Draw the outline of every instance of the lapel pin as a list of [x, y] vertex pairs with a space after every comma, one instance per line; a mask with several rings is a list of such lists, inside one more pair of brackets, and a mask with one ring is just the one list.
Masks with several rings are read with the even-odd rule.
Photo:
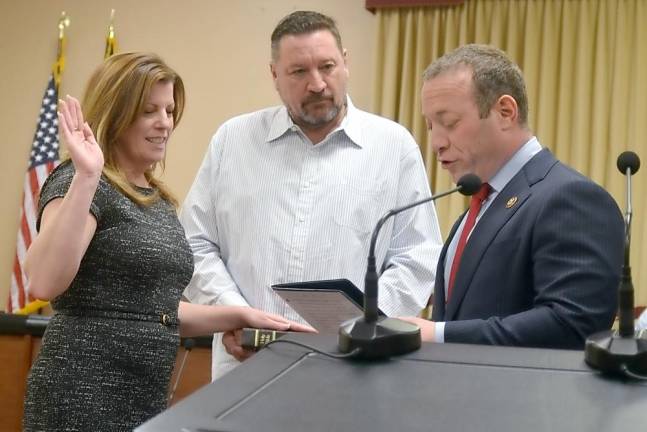
[[516, 195], [508, 200], [506, 204], [506, 208], [509, 209], [514, 206], [517, 202], [518, 201], [518, 197]]

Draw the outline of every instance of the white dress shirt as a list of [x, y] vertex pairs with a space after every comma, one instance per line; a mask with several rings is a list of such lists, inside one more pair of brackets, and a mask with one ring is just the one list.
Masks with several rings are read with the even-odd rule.
[[[348, 98], [348, 111], [341, 125], [315, 146], [291, 120], [284, 106], [270, 108], [236, 117], [223, 124], [213, 137], [203, 162], [183, 206], [180, 218], [194, 253], [195, 271], [185, 295], [191, 302], [207, 304], [248, 305], [298, 321], [303, 320], [270, 288], [273, 284], [346, 277], [362, 290], [371, 233], [379, 218], [391, 209], [429, 196], [430, 191], [419, 148], [406, 128], [389, 120], [358, 110]], [[436, 264], [442, 245], [434, 204], [430, 203], [402, 213], [389, 221], [381, 230], [376, 249], [377, 266], [382, 273], [379, 282], [379, 307], [388, 315], [416, 315], [425, 306], [433, 288]], [[225, 354], [219, 338], [214, 338], [214, 380], [232, 367], [218, 359]]]
[[645, 309], [641, 314], [637, 320], [635, 326], [637, 331], [647, 331], [647, 309]]

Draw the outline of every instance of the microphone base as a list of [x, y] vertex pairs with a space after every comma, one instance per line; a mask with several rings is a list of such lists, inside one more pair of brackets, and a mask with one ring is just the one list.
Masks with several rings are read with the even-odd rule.
[[647, 376], [647, 331], [635, 332], [633, 336], [622, 337], [615, 331], [611, 330], [597, 333], [592, 335], [586, 340], [585, 349], [585, 360], [588, 365], [595, 369], [607, 374], [624, 376], [638, 378], [642, 379]]
[[421, 337], [420, 328], [414, 324], [394, 318], [384, 317], [379, 317], [377, 321], [368, 323], [363, 316], [342, 323], [339, 330], [338, 345], [340, 352], [348, 353], [358, 348], [362, 351], [354, 358], [369, 359], [379, 359], [408, 353], [419, 349], [421, 345]]

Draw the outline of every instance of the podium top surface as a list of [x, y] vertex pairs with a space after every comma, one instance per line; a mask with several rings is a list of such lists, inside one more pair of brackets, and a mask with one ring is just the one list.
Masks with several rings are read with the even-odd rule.
[[[451, 344], [424, 344], [420, 350], [410, 354], [376, 362], [333, 359], [292, 345], [279, 343], [266, 348], [219, 380], [208, 385], [138, 428], [137, 432], [281, 431], [444, 431], [582, 431], [586, 430], [625, 431], [647, 424], [647, 383], [606, 378], [590, 370], [583, 360], [584, 352]], [[293, 335], [288, 337], [330, 352], [336, 352], [336, 338], [311, 335]]]

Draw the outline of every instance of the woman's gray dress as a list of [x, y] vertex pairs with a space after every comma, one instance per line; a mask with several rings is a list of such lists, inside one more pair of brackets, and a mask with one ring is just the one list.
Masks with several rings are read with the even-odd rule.
[[[167, 392], [179, 342], [177, 314], [181, 293], [190, 280], [193, 269], [192, 255], [173, 206], [162, 199], [149, 207], [139, 207], [102, 177], [90, 209], [97, 221], [97, 229], [70, 287], [52, 302], [55, 313], [46, 330], [40, 352], [29, 374], [23, 422], [25, 431], [129, 431], [165, 408]], [[39, 206], [39, 223], [44, 206], [54, 198], [63, 197], [68, 189], [74, 173], [73, 165], [68, 162], [58, 167], [50, 176], [42, 188]], [[140, 189], [145, 193], [153, 193], [152, 189]], [[78, 229], [82, 229], [84, 221], [80, 219]]]

